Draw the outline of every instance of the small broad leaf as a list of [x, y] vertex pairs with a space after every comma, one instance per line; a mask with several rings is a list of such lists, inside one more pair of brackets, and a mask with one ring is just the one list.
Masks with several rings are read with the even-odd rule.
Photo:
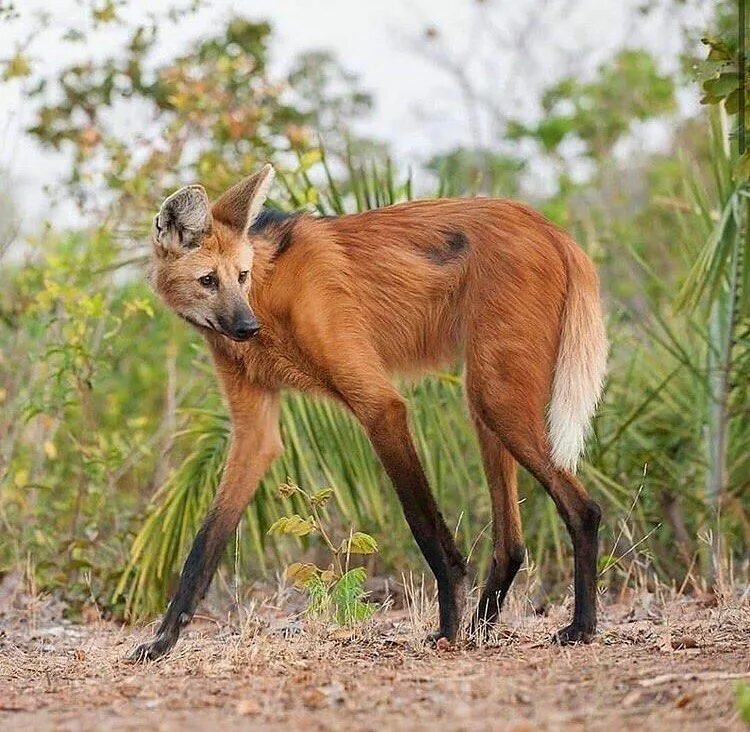
[[286, 483], [281, 484], [278, 488], [280, 494], [284, 497], [289, 497], [299, 490], [297, 485], [289, 481]]
[[311, 502], [317, 506], [324, 505], [330, 498], [333, 494], [333, 489], [329, 488], [324, 488], [319, 490], [311, 496]]
[[312, 532], [315, 528], [314, 523], [308, 519], [304, 519], [297, 515], [291, 517], [286, 529], [286, 533], [289, 533], [299, 537], [304, 536]]
[[303, 518], [295, 513], [293, 516], [286, 517], [282, 517], [273, 523], [267, 532], [269, 535], [282, 534], [287, 534], [299, 537], [304, 536], [312, 532], [315, 528], [314, 524], [311, 520]]
[[703, 88], [707, 96], [723, 98], [727, 96], [737, 88], [739, 83], [739, 75], [734, 72], [725, 72], [714, 78], [708, 80], [703, 83]]
[[296, 562], [288, 566], [286, 573], [286, 577], [300, 587], [304, 587], [309, 583], [312, 578], [317, 576], [321, 571], [315, 564]]
[[283, 533], [286, 525], [288, 521], [288, 517], [281, 517], [272, 524], [267, 531], [267, 535], [274, 535]]
[[735, 114], [738, 112], [739, 102], [739, 88], [737, 88], [728, 95], [724, 101], [725, 105], [726, 112], [729, 114]]
[[706, 59], [713, 61], [727, 61], [732, 59], [733, 57], [731, 50], [723, 40], [715, 37], [705, 37], [700, 40], [702, 44], [709, 46], [709, 53]]
[[345, 540], [343, 549], [351, 554], [372, 554], [378, 552], [378, 546], [376, 540], [370, 535], [363, 532], [354, 532], [349, 540]]
[[324, 570], [320, 573], [320, 579], [327, 585], [331, 583], [336, 579], [336, 575], [332, 568]]

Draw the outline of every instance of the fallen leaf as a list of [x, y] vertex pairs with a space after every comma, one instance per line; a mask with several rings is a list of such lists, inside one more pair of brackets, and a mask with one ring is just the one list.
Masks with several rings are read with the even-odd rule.
[[671, 640], [671, 645], [674, 650], [681, 650], [686, 649], [699, 648], [700, 646], [696, 639], [690, 636], [684, 635], [682, 636], [677, 636]]

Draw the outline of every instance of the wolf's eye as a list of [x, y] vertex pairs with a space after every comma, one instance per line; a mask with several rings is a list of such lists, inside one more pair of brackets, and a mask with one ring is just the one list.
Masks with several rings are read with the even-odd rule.
[[216, 287], [218, 284], [218, 282], [215, 274], [209, 272], [209, 274], [202, 276], [198, 278], [199, 283], [204, 287], [208, 288], [211, 287]]
[[243, 284], [247, 281], [248, 271], [246, 270], [240, 272], [238, 278], [238, 283]]

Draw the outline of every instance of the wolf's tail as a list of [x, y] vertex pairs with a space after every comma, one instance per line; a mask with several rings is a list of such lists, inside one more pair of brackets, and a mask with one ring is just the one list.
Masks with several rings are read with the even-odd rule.
[[548, 432], [552, 450], [552, 461], [559, 468], [574, 472], [590, 429], [590, 423], [603, 389], [608, 351], [608, 346], [599, 292], [598, 278], [590, 259], [576, 246], [567, 246], [568, 272], [568, 291], [562, 317], [561, 336], [553, 380], [552, 393], [548, 415]]

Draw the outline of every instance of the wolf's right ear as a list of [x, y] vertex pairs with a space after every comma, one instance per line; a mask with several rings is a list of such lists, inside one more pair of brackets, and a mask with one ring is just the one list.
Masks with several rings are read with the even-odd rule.
[[197, 248], [205, 236], [211, 232], [212, 222], [210, 204], [205, 189], [199, 185], [190, 185], [180, 189], [166, 198], [154, 220], [153, 231], [153, 243], [157, 252], [179, 254], [187, 250]]
[[213, 205], [213, 214], [216, 219], [231, 227], [236, 231], [243, 233], [247, 231], [259, 214], [265, 201], [274, 178], [275, 173], [272, 165], [266, 163], [261, 170], [231, 187], [216, 200]]

